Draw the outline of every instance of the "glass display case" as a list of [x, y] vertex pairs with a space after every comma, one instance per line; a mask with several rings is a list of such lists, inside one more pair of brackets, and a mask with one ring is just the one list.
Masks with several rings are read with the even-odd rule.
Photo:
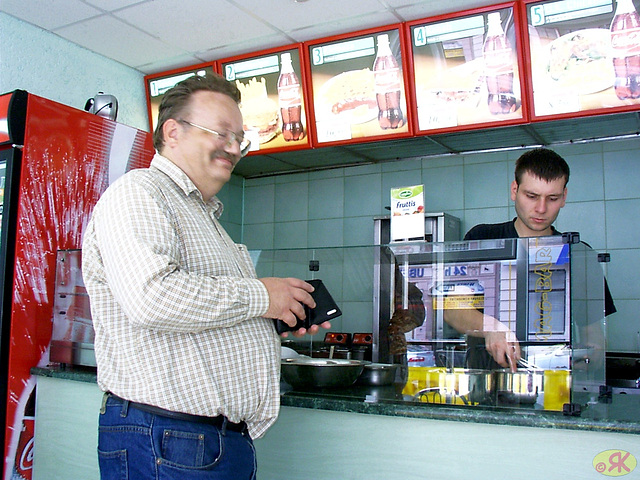
[[[363, 371], [348, 383], [331, 382], [332, 386], [283, 384], [283, 391], [304, 392], [308, 394], [355, 399], [370, 402], [400, 402], [554, 410], [568, 412], [607, 399], [605, 372], [605, 282], [600, 255], [578, 239], [578, 233], [536, 238], [440, 242], [399, 242], [380, 245], [250, 251], [258, 277], [294, 277], [309, 280], [321, 280], [343, 315], [331, 320], [332, 327], [313, 336], [283, 338], [283, 346], [292, 349], [295, 357], [323, 360], [317, 366], [327, 366], [326, 359], [360, 365]], [[61, 250], [57, 256], [55, 303], [50, 360], [64, 364], [94, 366], [93, 335], [88, 296], [81, 279], [81, 250]], [[513, 353], [514, 361], [510, 363], [505, 353]]]
[[[413, 242], [366, 246], [252, 251], [258, 276], [291, 276], [306, 279], [322, 279], [344, 314], [333, 321], [331, 329], [310, 337], [282, 341], [300, 356], [370, 361], [374, 364], [395, 365], [395, 375], [388, 385], [368, 385], [358, 381], [352, 385], [330, 388], [315, 388], [306, 384], [304, 390], [335, 396], [359, 397], [383, 401], [436, 403], [514, 407], [563, 411], [601, 399], [605, 383], [605, 282], [599, 254], [580, 241], [578, 233], [536, 238], [442, 242]], [[511, 366], [497, 345], [516, 352], [517, 364]]]

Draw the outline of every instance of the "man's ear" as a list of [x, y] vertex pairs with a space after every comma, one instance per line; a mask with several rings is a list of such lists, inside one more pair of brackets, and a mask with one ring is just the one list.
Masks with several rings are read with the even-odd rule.
[[167, 119], [162, 127], [164, 142], [165, 146], [171, 147], [177, 143], [180, 130], [179, 123], [174, 119]]
[[510, 190], [511, 198], [512, 201], [515, 201], [518, 189], [518, 184], [516, 180], [513, 180], [511, 184]]

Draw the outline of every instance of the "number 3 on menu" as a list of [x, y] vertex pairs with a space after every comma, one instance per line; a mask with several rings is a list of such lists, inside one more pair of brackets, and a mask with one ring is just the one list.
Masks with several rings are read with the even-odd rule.
[[532, 26], [537, 26], [544, 25], [545, 23], [544, 5], [535, 5], [531, 7], [530, 14], [530, 22]]
[[312, 53], [313, 63], [315, 65], [320, 65], [324, 63], [324, 60], [322, 47], [316, 47], [312, 49]]

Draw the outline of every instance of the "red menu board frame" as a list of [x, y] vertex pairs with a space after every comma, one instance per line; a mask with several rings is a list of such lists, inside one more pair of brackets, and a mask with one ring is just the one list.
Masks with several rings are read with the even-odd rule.
[[[530, 120], [527, 90], [527, 73], [523, 56], [522, 12], [518, 2], [515, 1], [405, 22], [405, 41], [409, 55], [409, 77], [412, 88], [409, 94], [415, 135], [443, 133], [525, 124]], [[489, 100], [483, 52], [489, 14], [501, 12], [500, 28], [507, 26], [505, 30], [511, 46], [511, 60], [514, 76], [512, 84], [513, 97], [500, 109], [500, 113], [492, 114], [488, 106]], [[503, 18], [506, 10], [511, 11], [511, 16]], [[461, 30], [448, 32], [447, 27]], [[418, 47], [422, 48], [422, 53], [415, 52]], [[414, 33], [417, 39], [414, 45]]]
[[[208, 73], [219, 73], [215, 62], [208, 62], [199, 64], [175, 69], [145, 76], [144, 78], [149, 124], [149, 131], [153, 134], [156, 125], [157, 109], [162, 95], [154, 95], [151, 83], [167, 79], [167, 85], [158, 87], [164, 91], [170, 88], [181, 80], [187, 77], [189, 73], [195, 74], [200, 71]], [[174, 77], [179, 77], [174, 81], [172, 81]], [[154, 97], [159, 99], [154, 101]]]
[[[242, 96], [241, 108], [245, 125], [245, 134], [253, 141], [248, 155], [258, 155], [311, 148], [311, 137], [309, 133], [310, 118], [308, 105], [307, 76], [302, 42], [217, 60], [218, 72], [229, 81], [238, 81]], [[296, 122], [296, 131], [285, 136], [278, 84], [283, 60], [288, 55], [291, 61], [291, 66], [298, 80], [299, 88], [289, 78], [287, 93], [293, 94], [294, 100], [287, 99], [292, 109], [297, 110], [298, 102], [300, 105], [299, 120], [302, 126]], [[241, 72], [236, 71], [237, 67], [246, 68]], [[283, 103], [286, 95], [283, 90]]]
[[[608, 50], [610, 37], [605, 25], [613, 21], [617, 4], [615, 0], [606, 1], [582, 2], [578, 5], [584, 9], [582, 18], [574, 11], [563, 12], [559, 10], [565, 3], [559, 0], [521, 0], [523, 25], [528, 26], [523, 35], [528, 82], [527, 93], [531, 103], [531, 122], [544, 121], [626, 112], [640, 110], [640, 98], [625, 100], [618, 99], [614, 87], [615, 77], [612, 59], [612, 50]], [[605, 12], [595, 7], [599, 4], [611, 3], [611, 12]], [[536, 16], [536, 25], [529, 25], [529, 12]], [[640, 11], [640, 0], [632, 0], [636, 12]], [[636, 54], [640, 57], [640, 43], [635, 45]], [[552, 39], [546, 36], [552, 29], [556, 37]], [[555, 11], [545, 11], [544, 7], [550, 5]], [[580, 61], [583, 48], [586, 60]]]
[[5, 143], [11, 140], [10, 136], [9, 127], [9, 108], [10, 102], [13, 96], [13, 92], [0, 95], [0, 144]]
[[[305, 64], [307, 71], [309, 97], [312, 101], [308, 102], [312, 142], [314, 147], [333, 146], [412, 137], [414, 133], [411, 118], [407, 69], [407, 51], [404, 39], [403, 24], [392, 24], [304, 42]], [[389, 68], [395, 81], [395, 93], [400, 88], [399, 108], [402, 112], [401, 119], [395, 107], [386, 111], [393, 111], [395, 116], [389, 124], [377, 118], [381, 115], [376, 99], [374, 76], [374, 66], [381, 36], [386, 34], [389, 41], [391, 54], [398, 65]], [[358, 51], [344, 52], [339, 51], [342, 45], [350, 45], [350, 42], [359, 42]], [[334, 51], [329, 62], [328, 57], [323, 52], [318, 62], [318, 51], [334, 47]], [[344, 68], [346, 62], [350, 61], [351, 65]], [[386, 127], [381, 127], [381, 121]]]

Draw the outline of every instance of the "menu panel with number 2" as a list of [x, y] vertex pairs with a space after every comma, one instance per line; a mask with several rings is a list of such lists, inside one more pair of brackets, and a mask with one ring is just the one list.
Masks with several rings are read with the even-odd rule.
[[251, 141], [251, 152], [260, 153], [283, 151], [309, 147], [309, 141], [305, 87], [305, 76], [301, 66], [301, 46], [295, 45], [222, 60], [219, 63], [221, 72], [227, 80], [236, 84], [242, 94], [240, 107], [243, 117], [245, 134]]

